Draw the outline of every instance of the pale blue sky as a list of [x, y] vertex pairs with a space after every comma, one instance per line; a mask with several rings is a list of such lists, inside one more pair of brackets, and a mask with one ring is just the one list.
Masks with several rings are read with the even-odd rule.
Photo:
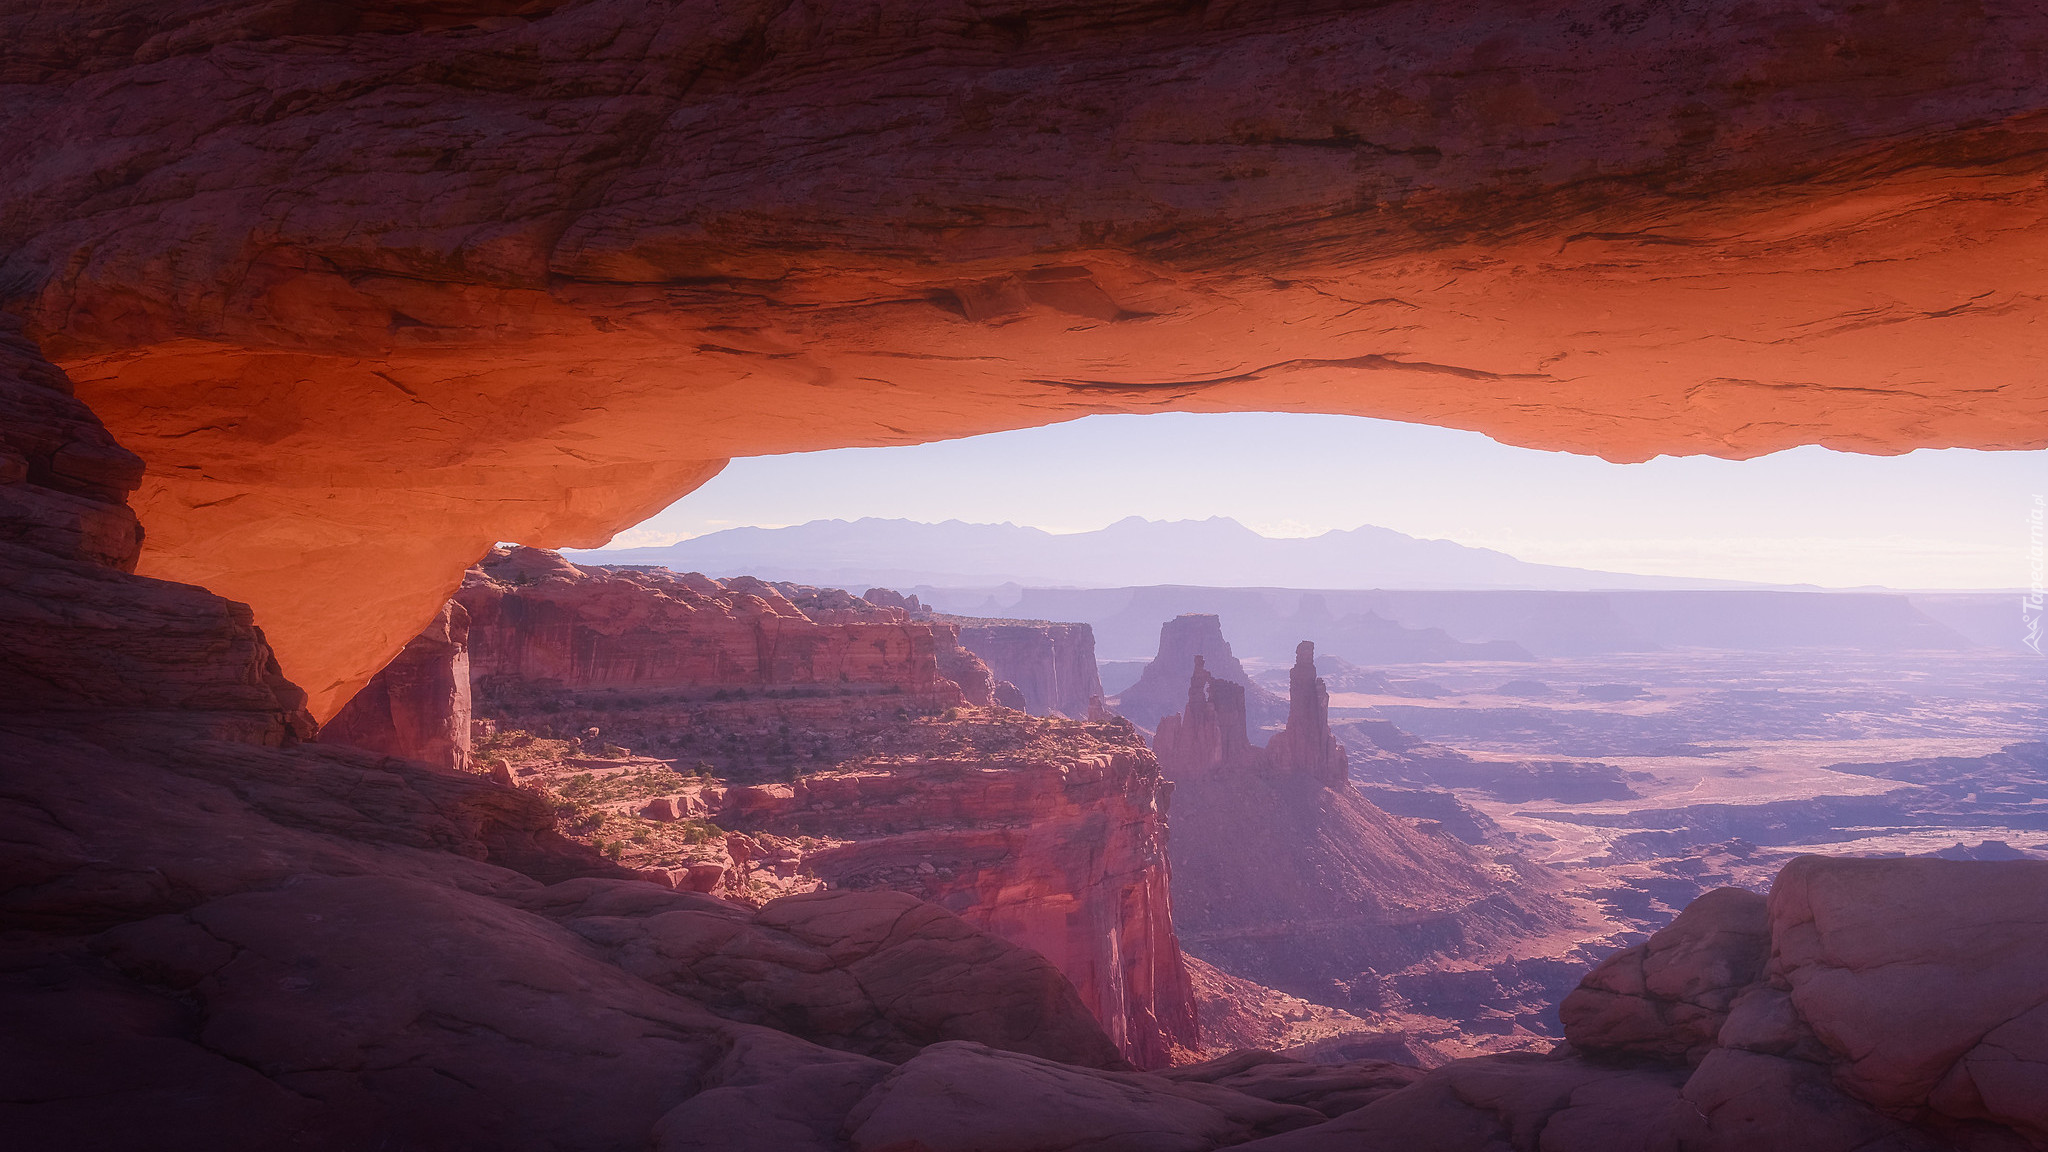
[[1058, 532], [1091, 530], [1132, 514], [1160, 520], [1230, 516], [1268, 535], [1304, 535], [1372, 523], [1410, 534], [1499, 549], [1531, 561], [1620, 571], [1843, 586], [2018, 587], [2027, 584], [2028, 511], [2036, 493], [2048, 494], [2048, 454], [1925, 450], [1898, 457], [1868, 457], [1806, 447], [1740, 463], [1696, 456], [1619, 465], [1593, 458], [1507, 447], [1476, 433], [1347, 417], [1252, 413], [1094, 416], [1062, 425], [899, 448], [852, 449], [740, 460], [697, 492], [616, 539], [616, 546], [660, 544], [728, 527], [869, 516], [1027, 524]]

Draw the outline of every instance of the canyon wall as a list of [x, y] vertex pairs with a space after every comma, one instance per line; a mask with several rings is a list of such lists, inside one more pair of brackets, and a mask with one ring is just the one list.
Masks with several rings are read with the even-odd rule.
[[[1173, 927], [1166, 856], [1165, 787], [1151, 753], [1123, 725], [1036, 721], [992, 733], [985, 753], [966, 746], [950, 757], [908, 746], [914, 722], [901, 709], [993, 704], [996, 682], [983, 662], [955, 642], [954, 625], [895, 602], [879, 605], [837, 590], [650, 570], [582, 568], [544, 549], [496, 549], [472, 570], [450, 611], [469, 622], [467, 668], [477, 685], [478, 715], [503, 724], [559, 724], [578, 698], [604, 704], [601, 741], [631, 741], [658, 752], [667, 733], [687, 732], [693, 743], [672, 753], [679, 769], [702, 763], [702, 748], [735, 780], [680, 804], [731, 831], [790, 837], [823, 837], [832, 847], [801, 851], [790, 864], [834, 887], [891, 887], [937, 902], [973, 924], [1045, 955], [1070, 979], [1123, 1053], [1139, 1066], [1154, 1067], [1196, 1048], [1194, 1007]], [[411, 665], [393, 665], [342, 711], [341, 719], [385, 717], [414, 697]], [[425, 659], [449, 651], [439, 623], [407, 648]], [[356, 741], [354, 724], [331, 738], [398, 753], [376, 739]], [[788, 783], [748, 782], [774, 771], [792, 776]], [[584, 759], [576, 763], [585, 774], [606, 762]], [[974, 722], [946, 723], [950, 737]]]
[[471, 673], [485, 691], [520, 686], [580, 691], [609, 689], [686, 690], [812, 686], [893, 689], [920, 700], [946, 704], [968, 702], [960, 684], [941, 674], [940, 659], [969, 670], [985, 705], [992, 685], [983, 666], [957, 649], [950, 627], [912, 619], [903, 609], [878, 607], [840, 590], [771, 584], [747, 577], [724, 581], [660, 570], [583, 569], [544, 549], [496, 549], [473, 569], [455, 598], [468, 612]]
[[960, 645], [981, 658], [998, 678], [1017, 686], [1027, 710], [1036, 715], [1056, 715], [1071, 719], [1088, 719], [1092, 705], [1104, 695], [1096, 664], [1093, 629], [1087, 624], [1040, 621], [983, 620], [971, 617], [946, 617], [958, 629]]
[[25, 1145], [251, 1152], [289, 1146], [334, 1152], [380, 1146], [528, 1151], [652, 1146], [661, 1152], [1004, 1147], [1051, 1152], [1114, 1138], [1137, 1146], [1284, 1152], [1500, 1149], [1540, 1140], [1556, 1152], [1668, 1146], [1712, 1152], [1821, 1148], [2037, 1147], [2048, 1134], [2040, 996], [2047, 886], [2041, 862], [1797, 859], [1782, 872], [1760, 917], [1752, 895], [1718, 896], [1592, 974], [1569, 1021], [1572, 1052], [1457, 1061], [1423, 1075], [1370, 1060], [1322, 1067], [1254, 1053], [1154, 1077], [1126, 1071], [1063, 977], [1039, 958], [898, 892], [826, 892], [748, 909], [627, 879], [555, 833], [552, 813], [530, 792], [306, 740], [311, 722], [246, 611], [202, 591], [123, 572], [121, 497], [124, 459], [47, 364], [0, 332], [1, 633], [0, 756], [8, 767], [0, 804], [0, 918], [12, 964], [0, 986], [9, 1087], [0, 1120]]
[[724, 795], [708, 811], [722, 826], [789, 837], [819, 837], [827, 846], [802, 852], [800, 867], [835, 889], [893, 888], [939, 904], [976, 926], [1045, 955], [1068, 977], [1125, 1056], [1140, 1067], [1157, 1068], [1194, 1051], [1198, 1042], [1192, 993], [1175, 932], [1167, 852], [1166, 785], [1151, 754], [1125, 729], [1095, 724], [1083, 732], [1062, 730], [1061, 740], [1080, 744], [1065, 756], [1046, 748], [960, 759], [896, 757], [884, 764], [856, 764], [805, 774], [789, 784], [753, 786]]

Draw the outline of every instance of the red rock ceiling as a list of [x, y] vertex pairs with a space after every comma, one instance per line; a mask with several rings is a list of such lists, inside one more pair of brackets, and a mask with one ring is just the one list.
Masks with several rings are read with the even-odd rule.
[[427, 619], [491, 540], [590, 545], [702, 483], [729, 456], [935, 439], [1116, 411], [1261, 409], [1352, 413], [1475, 429], [1512, 443], [1634, 460], [1665, 452], [1749, 456], [1807, 442], [1865, 452], [2047, 446], [2048, 10], [2032, 3], [1252, 3], [750, 2], [399, 0], [98, 1], [0, 12], [0, 290], [119, 438], [148, 461], [143, 570], [253, 603], [288, 672], [327, 716]]

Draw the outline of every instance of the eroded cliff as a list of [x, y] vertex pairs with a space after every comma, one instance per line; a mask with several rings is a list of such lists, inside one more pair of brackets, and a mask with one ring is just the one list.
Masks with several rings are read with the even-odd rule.
[[[648, 569], [585, 569], [543, 549], [496, 549], [472, 572], [450, 607], [469, 622], [464, 658], [487, 735], [479, 748], [480, 769], [546, 794], [576, 836], [644, 877], [753, 904], [819, 887], [900, 890], [940, 904], [971, 923], [1045, 956], [1070, 980], [1122, 1053], [1138, 1066], [1159, 1067], [1196, 1049], [1195, 1007], [1173, 927], [1166, 854], [1165, 787], [1152, 754], [1126, 725], [1032, 718], [994, 707], [989, 669], [955, 641], [955, 627], [878, 593], [879, 604], [841, 591]], [[341, 715], [377, 715], [408, 695], [409, 665], [385, 670]], [[437, 654], [447, 637], [438, 623], [407, 649]]]
[[1087, 719], [1104, 694], [1096, 663], [1093, 630], [1088, 624], [1044, 621], [985, 620], [972, 617], [946, 617], [958, 630], [960, 645], [979, 656], [997, 677], [1016, 686], [1027, 710], [1037, 715], [1056, 715], [1071, 719]]

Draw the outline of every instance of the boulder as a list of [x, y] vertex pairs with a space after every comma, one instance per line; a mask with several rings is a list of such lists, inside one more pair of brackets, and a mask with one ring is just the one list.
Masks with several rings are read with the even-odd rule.
[[1581, 1051], [1636, 1055], [1677, 1062], [1698, 1063], [1714, 1045], [1736, 997], [1760, 978], [1771, 949], [1765, 897], [1742, 889], [1722, 888], [1703, 894], [1644, 943], [1611, 955], [1563, 1000], [1560, 1011], [1567, 1040]]
[[1324, 1124], [1242, 1145], [1246, 1152], [1572, 1152], [1633, 1152], [1650, 1149], [1667, 1126], [1667, 1112], [1677, 1101], [1685, 1073], [1675, 1069], [1602, 1067], [1578, 1058], [1514, 1053], [1458, 1061], [1427, 1073], [1412, 1083]]
[[1989, 1121], [2048, 1144], [2048, 862], [1800, 857], [1780, 871], [1769, 901], [1773, 953], [1767, 973], [1773, 985], [1787, 989], [1792, 1007], [1837, 1060], [1833, 1081], [1850, 1094], [1887, 1112]]
[[687, 870], [684, 877], [677, 886], [687, 891], [709, 893], [716, 890], [726, 874], [725, 866], [710, 862], [692, 864]]
[[1067, 979], [1043, 957], [971, 926], [944, 910], [897, 891], [826, 891], [773, 900], [756, 913], [686, 891], [651, 895], [643, 886], [590, 880], [570, 882], [521, 899], [599, 946], [627, 972], [737, 1021], [768, 1026], [834, 1048], [900, 1063], [930, 1043], [962, 1039], [1087, 1067], [1120, 1068], [1127, 1064]]
[[1335, 1064], [1312, 1063], [1262, 1050], [1240, 1050], [1205, 1062], [1163, 1070], [1157, 1074], [1174, 1082], [1214, 1084], [1269, 1101], [1311, 1109], [1333, 1118], [1358, 1109], [1420, 1080], [1426, 1073], [1419, 1067], [1379, 1060], [1361, 1060]]
[[1325, 1119], [1312, 1110], [1273, 1103], [1198, 1082], [1178, 1083], [1150, 1075], [1081, 1069], [970, 1042], [934, 1044], [887, 1076], [848, 1114], [844, 1125], [854, 1152], [1155, 1152], [1205, 1152], [1276, 1132], [1308, 1127]]

